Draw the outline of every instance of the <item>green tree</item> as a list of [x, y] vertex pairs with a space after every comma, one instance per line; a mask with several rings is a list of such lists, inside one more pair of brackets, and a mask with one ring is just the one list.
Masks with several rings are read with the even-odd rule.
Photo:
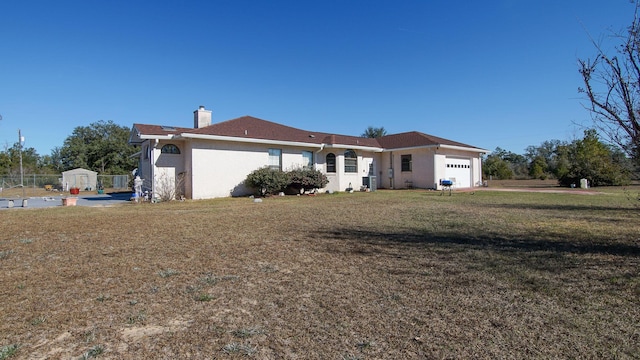
[[563, 145], [567, 143], [559, 140], [546, 140], [538, 146], [528, 146], [525, 151], [525, 157], [529, 163], [529, 175], [533, 178], [545, 179], [551, 177], [557, 177], [558, 168], [562, 166], [566, 166], [566, 162], [569, 158], [562, 158], [559, 151]]
[[505, 159], [510, 157], [510, 152], [497, 147], [492, 153], [488, 155], [483, 159], [483, 163], [482, 168], [484, 177], [488, 179], [495, 179], [504, 180], [513, 178], [514, 173], [509, 164]]
[[566, 173], [559, 178], [560, 183], [564, 185], [579, 184], [581, 179], [587, 179], [592, 186], [621, 185], [629, 184], [630, 178], [629, 170], [624, 161], [625, 157], [621, 156], [621, 151], [600, 141], [596, 129], [585, 130], [583, 139], [574, 141], [566, 150], [570, 162]]
[[59, 149], [54, 150], [52, 161], [60, 171], [81, 167], [96, 171], [102, 174], [120, 174], [129, 173], [136, 165], [136, 160], [130, 157], [137, 149], [128, 145], [129, 129], [115, 124], [111, 121], [100, 120], [87, 126], [76, 127], [71, 135], [64, 141], [64, 145]]
[[547, 171], [548, 166], [544, 157], [540, 156], [536, 156], [530, 164], [529, 167], [529, 173], [530, 177], [537, 179], [545, 180], [548, 176]]
[[[6, 149], [4, 152], [0, 153], [0, 172], [5, 175], [14, 175], [19, 174], [20, 168], [20, 146], [17, 142], [11, 147]], [[31, 147], [26, 148], [22, 147], [22, 165], [24, 173], [30, 173], [28, 174], [38, 173], [40, 157], [35, 149]]]
[[361, 135], [361, 137], [370, 138], [379, 138], [384, 136], [387, 135], [387, 131], [383, 128], [385, 127], [380, 127], [376, 128], [376, 127], [369, 126]]

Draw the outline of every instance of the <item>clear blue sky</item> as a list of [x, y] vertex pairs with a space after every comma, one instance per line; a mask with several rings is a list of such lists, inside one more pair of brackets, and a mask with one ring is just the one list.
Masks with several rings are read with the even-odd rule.
[[289, 1], [140, 1], [132, 0], [34, 1], [1, 1], [0, 6], [0, 115], [0, 146], [13, 145], [21, 128], [26, 144], [45, 156], [62, 144], [75, 128], [105, 119], [130, 128], [133, 122], [193, 127], [193, 111], [201, 104], [213, 110], [213, 122], [249, 115], [303, 129], [358, 136], [369, 126], [384, 127], [390, 134], [415, 130], [491, 150], [498, 147], [522, 154], [527, 146], [553, 139], [570, 140], [583, 134], [574, 124], [590, 122], [577, 89], [581, 84], [576, 60], [594, 55], [587, 32], [600, 40], [610, 30], [623, 30], [632, 20], [634, 5], [627, 0], [463, 0], [349, 1], [345, 0]]

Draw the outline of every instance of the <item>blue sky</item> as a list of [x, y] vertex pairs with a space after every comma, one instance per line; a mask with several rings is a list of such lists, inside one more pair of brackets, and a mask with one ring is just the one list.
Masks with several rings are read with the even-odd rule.
[[0, 115], [0, 147], [15, 144], [20, 128], [28, 146], [45, 156], [62, 144], [75, 128], [105, 119], [127, 127], [139, 123], [193, 127], [193, 111], [201, 104], [213, 110], [213, 122], [249, 115], [303, 129], [358, 136], [369, 126], [384, 127], [390, 134], [415, 130], [491, 150], [498, 147], [522, 154], [527, 146], [553, 139], [570, 140], [583, 134], [575, 124], [588, 124], [590, 117], [577, 90], [581, 83], [576, 59], [594, 56], [588, 33], [607, 47], [607, 31], [624, 29], [632, 20], [634, 5], [627, 0], [540, 0], [448, 1], [444, 0], [362, 1], [333, 0], [303, 1], [216, 1], [65, 1], [21, 1], [0, 2]]

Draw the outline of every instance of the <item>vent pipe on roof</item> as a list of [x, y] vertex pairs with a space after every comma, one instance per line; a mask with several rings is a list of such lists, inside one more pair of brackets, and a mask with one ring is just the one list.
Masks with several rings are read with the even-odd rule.
[[202, 106], [199, 106], [198, 110], [194, 111], [194, 128], [200, 128], [205, 127], [211, 125], [212, 119], [211, 110], [206, 110], [204, 106], [200, 105]]

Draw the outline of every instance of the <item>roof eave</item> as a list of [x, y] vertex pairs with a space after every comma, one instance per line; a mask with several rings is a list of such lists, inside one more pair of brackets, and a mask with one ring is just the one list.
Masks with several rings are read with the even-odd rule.
[[439, 144], [433, 144], [429, 145], [422, 145], [409, 147], [395, 148], [390, 148], [384, 149], [384, 152], [401, 151], [420, 149], [429, 148], [437, 148], [435, 149], [441, 148], [446, 149], [466, 151], [471, 152], [486, 153], [490, 152], [487, 150], [478, 148], [470, 147], [466, 147], [453, 145]]
[[335, 144], [325, 144], [325, 148], [349, 149], [376, 152], [383, 152], [385, 149], [378, 147], [363, 146], [357, 145]]
[[214, 135], [195, 134], [185, 133], [178, 135], [183, 138], [210, 140], [222, 141], [237, 142], [260, 144], [279, 145], [292, 146], [311, 147], [316, 148], [322, 148], [322, 144], [301, 142], [291, 141], [286, 141], [265, 139], [249, 138], [228, 136]]
[[472, 147], [465, 147], [453, 145], [439, 144], [438, 146], [441, 148], [447, 149], [458, 150], [474, 152], [483, 153], [488, 153], [489, 151], [484, 149]]

